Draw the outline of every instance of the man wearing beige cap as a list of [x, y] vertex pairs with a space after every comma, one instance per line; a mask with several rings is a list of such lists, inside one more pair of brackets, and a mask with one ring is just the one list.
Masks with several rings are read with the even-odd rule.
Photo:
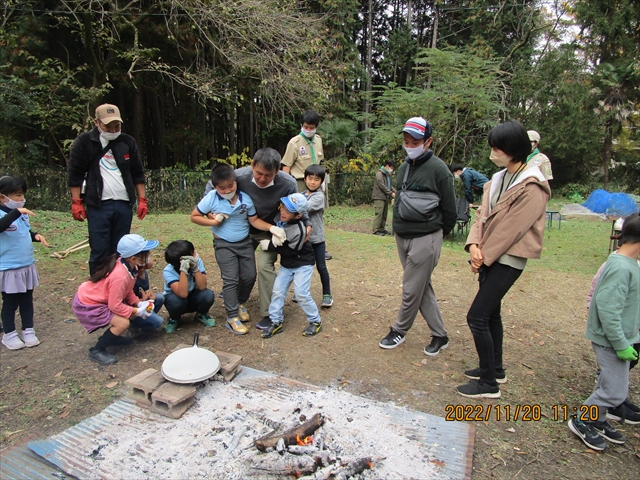
[[527, 159], [527, 165], [532, 166], [537, 166], [540, 170], [547, 181], [552, 180], [553, 178], [550, 160], [547, 156], [541, 153], [538, 148], [540, 140], [540, 136], [538, 132], [530, 129], [527, 133], [531, 142], [532, 148], [532, 152]]
[[82, 221], [86, 218], [88, 223], [89, 242], [91, 250], [89, 262], [90, 273], [94, 274], [96, 270], [109, 255], [116, 253], [118, 242], [125, 235], [130, 233], [132, 218], [132, 208], [137, 199], [137, 215], [141, 221], [147, 213], [147, 202], [144, 184], [145, 180], [143, 168], [136, 142], [131, 136], [121, 132], [122, 121], [118, 107], [110, 104], [104, 104], [96, 107], [93, 131], [83, 133], [77, 137], [71, 148], [68, 166], [68, 182], [72, 198], [72, 215], [75, 220]]

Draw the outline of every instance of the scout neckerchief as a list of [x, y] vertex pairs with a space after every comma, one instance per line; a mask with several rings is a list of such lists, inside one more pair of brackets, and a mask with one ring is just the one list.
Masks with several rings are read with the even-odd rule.
[[[300, 135], [303, 139], [305, 139], [310, 148], [312, 160], [313, 165], [317, 164], [317, 162], [315, 152], [313, 145], [313, 142], [312, 142], [305, 136], [303, 132], [301, 132]], [[315, 133], [314, 136], [315, 138]]]
[[532, 153], [527, 157], [526, 162], [527, 163], [535, 156], [540, 153], [538, 148], [535, 148]]
[[514, 183], [517, 178], [527, 165], [526, 162], [521, 164], [521, 165], [516, 171], [511, 178], [507, 184], [506, 188], [504, 188], [504, 182], [506, 175], [507, 171], [505, 168], [505, 173], [502, 178], [500, 189], [498, 193], [498, 197], [495, 203], [496, 204], [498, 203], [503, 193], [508, 190], [510, 186]]

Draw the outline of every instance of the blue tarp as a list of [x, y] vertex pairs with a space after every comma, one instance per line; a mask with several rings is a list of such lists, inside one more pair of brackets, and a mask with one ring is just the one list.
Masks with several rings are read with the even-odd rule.
[[623, 193], [612, 193], [599, 189], [592, 192], [586, 201], [583, 206], [596, 213], [601, 213], [607, 215], [615, 215], [623, 217], [633, 214], [638, 213], [638, 207], [633, 199], [630, 195]]

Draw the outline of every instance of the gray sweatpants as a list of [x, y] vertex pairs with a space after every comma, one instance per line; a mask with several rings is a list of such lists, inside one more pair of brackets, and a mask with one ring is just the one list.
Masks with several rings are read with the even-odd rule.
[[623, 403], [628, 394], [629, 382], [629, 362], [621, 360], [617, 357], [616, 351], [612, 348], [599, 345], [592, 342], [592, 347], [595, 353], [597, 362], [600, 368], [600, 374], [597, 379], [594, 391], [584, 404], [589, 406], [594, 405], [598, 407], [598, 421], [606, 421], [607, 407], [616, 407]]
[[251, 239], [248, 237], [238, 242], [228, 242], [219, 238], [214, 238], [214, 245], [215, 257], [219, 267], [223, 286], [222, 290], [227, 318], [237, 317], [239, 304], [243, 304], [247, 302], [256, 280], [256, 269], [254, 249]]
[[441, 251], [444, 233], [440, 230], [431, 234], [411, 239], [404, 239], [396, 235], [396, 241], [399, 257], [404, 270], [402, 300], [397, 319], [392, 328], [405, 336], [413, 324], [419, 310], [426, 321], [433, 336], [442, 337], [447, 337], [448, 334], [444, 326], [441, 313], [431, 281], [431, 275], [437, 265]]

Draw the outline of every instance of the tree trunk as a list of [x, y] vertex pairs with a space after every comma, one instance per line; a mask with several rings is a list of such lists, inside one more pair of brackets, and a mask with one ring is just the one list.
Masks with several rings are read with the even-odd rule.
[[251, 93], [250, 101], [249, 106], [250, 104], [249, 121], [249, 157], [253, 158], [255, 152], [255, 148], [256, 142], [255, 137], [256, 133], [255, 128], [255, 106], [253, 96]]
[[609, 126], [606, 131], [606, 136], [604, 140], [602, 154], [603, 180], [603, 187], [605, 191], [608, 187], [609, 175], [609, 169], [612, 153], [612, 128]]

